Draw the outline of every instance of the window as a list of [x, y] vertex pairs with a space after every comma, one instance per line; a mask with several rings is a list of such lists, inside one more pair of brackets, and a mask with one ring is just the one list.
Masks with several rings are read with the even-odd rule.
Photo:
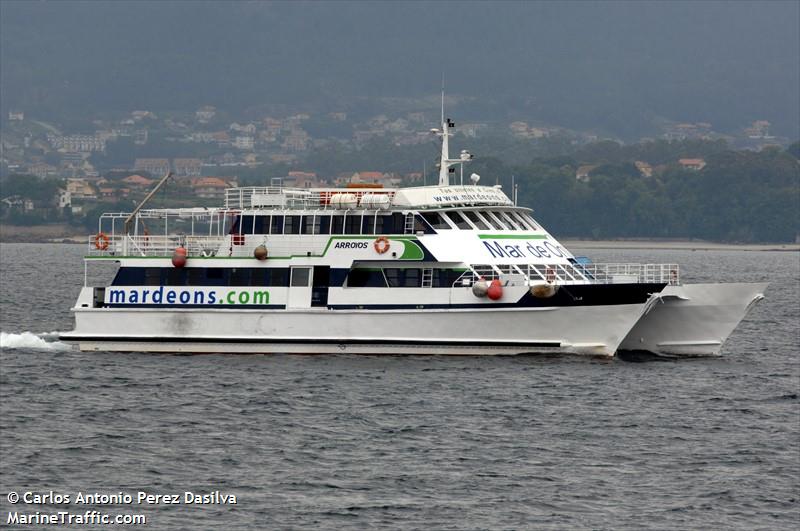
[[422, 218], [434, 229], [451, 229], [451, 226], [447, 222], [439, 213], [435, 212], [426, 212], [421, 214]]
[[473, 228], [465, 218], [458, 212], [450, 212], [445, 215], [461, 230], [472, 230]]
[[491, 229], [496, 230], [504, 230], [503, 225], [497, 221], [488, 211], [484, 211], [475, 213], [483, 219], [484, 219], [486, 223]]
[[291, 271], [291, 287], [308, 287], [310, 278], [310, 268], [304, 267], [300, 267], [298, 268], [293, 268]]
[[255, 218], [254, 229], [254, 234], [264, 234], [268, 232], [269, 226], [269, 216], [258, 216]]
[[271, 227], [270, 234], [283, 234], [283, 217], [274, 215], [271, 218]]
[[243, 234], [252, 234], [254, 225], [254, 216], [250, 215], [246, 215], [241, 217], [239, 225], [240, 227], [239, 232]]
[[391, 219], [389, 216], [381, 215], [376, 214], [375, 219], [375, 234], [385, 234], [389, 233], [384, 229], [391, 226]]
[[144, 282], [145, 269], [138, 267], [121, 267], [116, 274], [112, 284], [116, 286], [123, 285], [142, 285]]
[[272, 287], [284, 287], [288, 286], [289, 280], [289, 268], [270, 268], [266, 270], [266, 277], [264, 285]]
[[161, 268], [147, 268], [145, 271], [145, 278], [144, 285], [161, 285]]
[[530, 214], [526, 212], [527, 213], [520, 213], [520, 214], [528, 223], [534, 230], [539, 230], [539, 228], [538, 224], [535, 220]]
[[332, 224], [330, 234], [344, 234], [344, 216], [340, 215], [335, 215], [331, 216], [331, 220]]
[[473, 223], [473, 224], [477, 229], [482, 230], [488, 230], [489, 226], [473, 211], [466, 211], [462, 213]]
[[187, 285], [206, 285], [206, 270], [203, 268], [186, 268], [187, 276]]
[[250, 273], [249, 269], [245, 268], [234, 268], [230, 270], [229, 285], [234, 286], [246, 286], [250, 285]]
[[361, 213], [349, 213], [345, 215], [345, 234], [353, 234], [353, 235], [361, 233], [361, 220], [362, 216]]
[[388, 268], [383, 270], [390, 287], [421, 287], [421, 270], [417, 268], [410, 269]]
[[515, 218], [524, 230], [536, 230], [536, 227], [526, 217], [522, 212], [510, 212], [509, 214], [515, 217]]
[[330, 234], [330, 216], [316, 216], [314, 223], [314, 234]]
[[386, 287], [386, 281], [381, 270], [377, 269], [357, 268], [350, 271], [347, 277], [347, 287]]
[[285, 217], [284, 234], [299, 234], [302, 220], [301, 216], [291, 215]]
[[317, 224], [315, 216], [310, 215], [306, 215], [303, 219], [303, 226], [301, 232], [303, 234], [314, 234], [314, 230]]
[[486, 219], [491, 219], [493, 223], [492, 224], [497, 226], [501, 230], [508, 230], [509, 228], [502, 220], [500, 213], [496, 212], [487, 212], [482, 213]]
[[433, 287], [450, 287], [460, 278], [463, 273], [463, 271], [452, 269], [435, 269], [433, 273]]
[[499, 212], [498, 214], [500, 215], [502, 220], [505, 224], [507, 226], [512, 230], [523, 230], [519, 224], [516, 219], [515, 219], [507, 212]]
[[186, 282], [186, 273], [184, 269], [180, 268], [171, 268], [166, 270], [166, 280], [165, 285], [176, 286], [184, 285]]
[[374, 232], [376, 215], [365, 212], [362, 219], [362, 227], [361, 234], [373, 234], [377, 231]]
[[209, 281], [210, 285], [218, 285], [222, 284], [222, 280], [224, 277], [225, 270], [221, 268], [210, 268], [206, 270], [206, 276]]

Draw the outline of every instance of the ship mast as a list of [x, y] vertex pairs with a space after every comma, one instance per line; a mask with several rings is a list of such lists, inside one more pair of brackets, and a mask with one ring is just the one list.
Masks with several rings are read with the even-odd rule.
[[462, 150], [458, 159], [450, 159], [449, 154], [449, 137], [454, 135], [450, 129], [454, 129], [455, 125], [449, 118], [445, 118], [444, 107], [444, 85], [443, 83], [441, 95], [441, 117], [440, 128], [432, 128], [431, 132], [442, 138], [438, 186], [448, 186], [450, 182], [451, 167], [457, 165], [461, 165], [462, 185], [463, 183], [463, 164], [473, 159], [473, 155], [468, 150]]

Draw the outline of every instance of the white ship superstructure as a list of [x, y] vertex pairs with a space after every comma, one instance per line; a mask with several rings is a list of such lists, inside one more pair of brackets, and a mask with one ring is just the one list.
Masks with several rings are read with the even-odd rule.
[[138, 209], [132, 213], [102, 215], [98, 234], [91, 238], [87, 268], [98, 262], [119, 264], [110, 285], [83, 287], [74, 308], [76, 328], [61, 338], [78, 343], [83, 350], [198, 352], [421, 354], [487, 354], [566, 353], [612, 356], [625, 341], [625, 348], [650, 350], [662, 353], [715, 353], [764, 287], [723, 289], [726, 311], [725, 325], [706, 330], [696, 324], [689, 339], [680, 339], [678, 325], [687, 315], [689, 322], [718, 303], [686, 303], [709, 291], [688, 292], [681, 285], [678, 264], [590, 264], [576, 258], [532, 217], [531, 210], [517, 206], [498, 186], [482, 186], [474, 174], [463, 184], [463, 167], [473, 156], [464, 150], [458, 159], [450, 159], [447, 146], [453, 123], [443, 118], [441, 128], [432, 131], [443, 138], [438, 185], [392, 189], [368, 186], [305, 189], [271, 186], [227, 189], [224, 205], [217, 208]]

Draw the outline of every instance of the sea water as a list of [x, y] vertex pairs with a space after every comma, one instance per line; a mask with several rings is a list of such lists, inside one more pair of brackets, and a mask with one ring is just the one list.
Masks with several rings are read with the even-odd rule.
[[[770, 281], [765, 298], [731, 336], [719, 359], [604, 361], [564, 356], [489, 357], [222, 355], [185, 356], [135, 353], [80, 353], [57, 341], [57, 332], [73, 327], [69, 310], [83, 281], [82, 246], [11, 244], [0, 247], [0, 472], [0, 526], [12, 511], [142, 513], [153, 529], [347, 528], [490, 529], [794, 529], [800, 521], [800, 370], [798, 340], [800, 267], [797, 252], [694, 251], [657, 250], [585, 251], [597, 262], [678, 262], [685, 282]], [[10, 504], [8, 492], [71, 495], [71, 504]], [[86, 499], [132, 499], [130, 504], [74, 504], [78, 492]], [[235, 496], [236, 504], [222, 503], [223, 496]]]

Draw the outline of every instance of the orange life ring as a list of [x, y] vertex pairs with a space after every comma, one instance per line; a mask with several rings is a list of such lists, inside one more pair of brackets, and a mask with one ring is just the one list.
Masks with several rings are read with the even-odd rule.
[[104, 232], [99, 232], [94, 239], [94, 244], [97, 250], [107, 250], [109, 246], [110, 239]]
[[385, 237], [378, 237], [374, 242], [373, 246], [375, 251], [379, 254], [384, 254], [390, 249], [390, 245], [389, 240]]

